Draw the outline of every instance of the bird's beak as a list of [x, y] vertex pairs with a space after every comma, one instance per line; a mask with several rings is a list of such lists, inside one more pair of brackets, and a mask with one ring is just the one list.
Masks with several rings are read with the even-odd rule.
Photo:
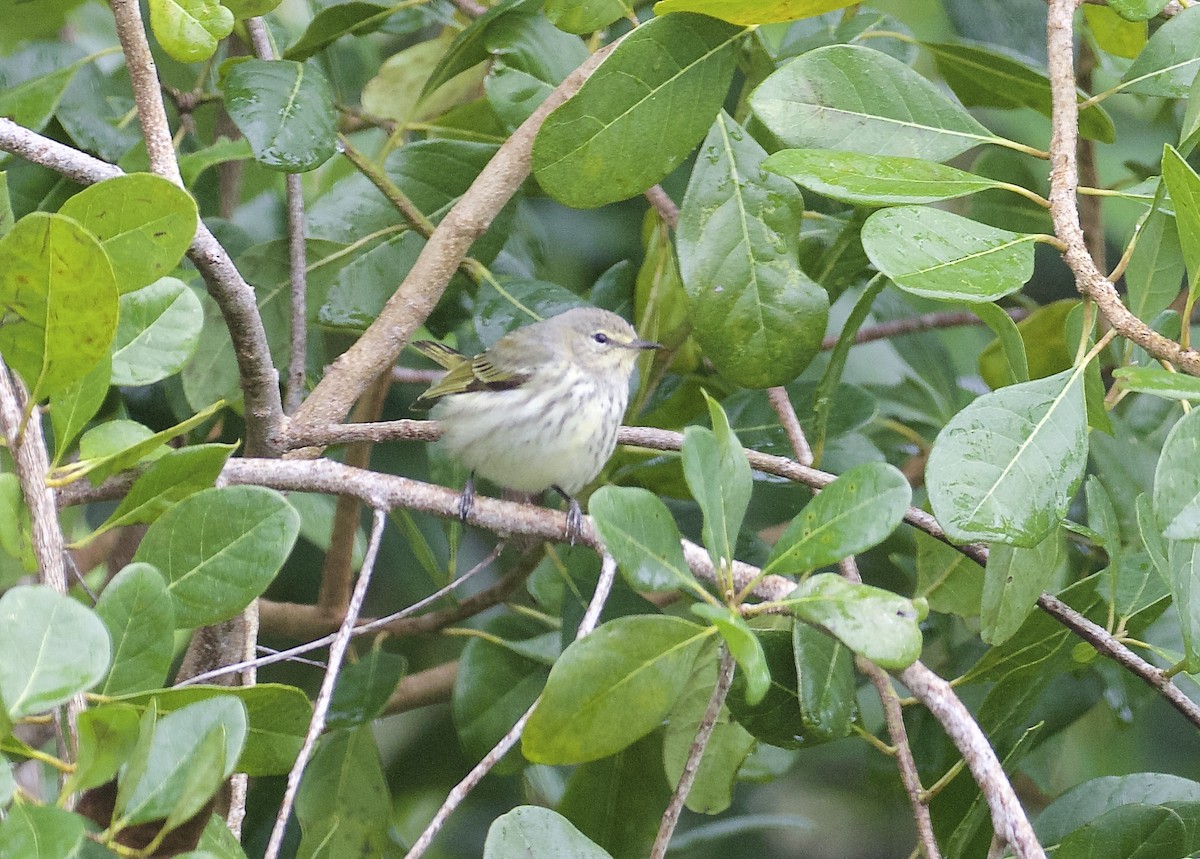
[[656, 342], [638, 339], [637, 339], [630, 342], [627, 347], [640, 350], [656, 350], [664, 348], [662, 344]]

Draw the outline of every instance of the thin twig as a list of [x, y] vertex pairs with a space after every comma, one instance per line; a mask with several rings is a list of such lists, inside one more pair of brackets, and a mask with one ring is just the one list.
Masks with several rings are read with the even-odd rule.
[[[426, 851], [448, 818], [472, 790], [517, 742], [529, 718], [538, 704], [536, 700], [514, 725], [474, 768], [451, 790], [433, 818], [410, 849], [405, 859], [419, 859]], [[601, 572], [596, 589], [577, 631], [576, 640], [583, 638], [595, 628], [616, 575], [616, 561], [605, 553], [602, 560]]]
[[664, 814], [650, 855], [652, 859], [663, 859], [689, 793], [696, 777], [706, 748], [715, 727], [731, 685], [736, 664], [727, 646], [722, 646], [716, 685], [692, 743], [679, 781]]
[[677, 228], [680, 212], [679, 208], [660, 185], [656, 184], [645, 191], [643, 195], [646, 199], [657, 212], [664, 223], [672, 230]]
[[[983, 321], [977, 314], [967, 311], [948, 311], [930, 313], [912, 317], [884, 322], [860, 329], [853, 340], [856, 345], [930, 330], [954, 327], [982, 325]], [[1027, 308], [1009, 308], [1004, 311], [1015, 321], [1019, 321], [1029, 316], [1030, 312]], [[835, 334], [825, 338], [822, 342], [822, 350], [827, 351], [835, 349], [841, 337]]]
[[949, 684], [918, 661], [898, 674], [899, 678], [912, 693], [939, 721], [967, 764], [991, 811], [993, 828], [998, 837], [1012, 847], [1018, 859], [1045, 859], [1045, 853], [1034, 834], [1027, 817], [991, 745], [965, 705], [958, 698]]
[[[888, 733], [895, 751], [898, 770], [912, 809], [919, 840], [918, 848], [927, 859], [940, 859], [941, 855], [929, 812], [927, 795], [922, 785], [905, 726], [900, 700], [887, 673], [871, 661], [860, 656], [855, 659], [857, 669], [869, 678], [875, 687], [883, 708]], [[854, 555], [839, 562], [840, 573], [848, 580], [861, 584], [862, 580]]]
[[[400, 611], [374, 619], [363, 620], [352, 629], [353, 637], [386, 630], [389, 625], [412, 615], [446, 596], [483, 569], [495, 559], [495, 553], [490, 553], [487, 557], [450, 583]], [[333, 642], [336, 636], [336, 632], [288, 649], [276, 651], [264, 656], [257, 656], [242, 663], [225, 666], [187, 679], [175, 686], [206, 683], [225, 675], [238, 672], [250, 667], [258, 668], [285, 661], [304, 661], [298, 659], [301, 655], [324, 647]]]
[[1056, 235], [1065, 245], [1063, 258], [1074, 275], [1077, 288], [1082, 294], [1094, 300], [1107, 321], [1120, 335], [1140, 346], [1155, 358], [1172, 363], [1192, 375], [1200, 375], [1200, 352], [1186, 348], [1155, 331], [1131, 313], [1121, 300], [1112, 282], [1107, 280], [1088, 251], [1087, 242], [1082, 230], [1076, 196], [1079, 181], [1077, 156], [1078, 134], [1078, 109], [1074, 62], [1073, 18], [1077, 0], [1050, 0], [1047, 19], [1048, 67], [1052, 96], [1052, 134], [1050, 146], [1050, 211]]
[[796, 461], [805, 466], [811, 466], [813, 462], [813, 454], [786, 389], [781, 386], [768, 388], [769, 400], [779, 419], [781, 425], [785, 431], [796, 457]]
[[362, 568], [342, 626], [330, 647], [328, 666], [315, 702], [313, 713], [305, 739], [288, 776], [286, 790], [271, 835], [264, 859], [278, 859], [288, 820], [295, 801], [304, 769], [324, 728], [335, 685], [352, 632], [367, 591], [378, 554], [387, 517], [385, 510], [375, 509], [371, 533]]

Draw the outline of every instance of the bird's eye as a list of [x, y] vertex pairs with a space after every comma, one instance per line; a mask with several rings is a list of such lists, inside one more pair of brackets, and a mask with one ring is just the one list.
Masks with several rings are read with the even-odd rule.
[[594, 334], [592, 339], [599, 344], [606, 344], [609, 342], [609, 338], [604, 332], [598, 332]]

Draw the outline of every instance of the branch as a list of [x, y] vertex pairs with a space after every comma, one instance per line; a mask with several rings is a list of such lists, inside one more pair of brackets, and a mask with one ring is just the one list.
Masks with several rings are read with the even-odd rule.
[[616, 45], [617, 41], [596, 52], [560, 84], [502, 145], [465, 194], [454, 205], [433, 232], [414, 265], [371, 326], [351, 348], [339, 356], [294, 417], [297, 423], [312, 426], [328, 425], [343, 420], [353, 402], [373, 379], [389, 370], [413, 333], [432, 311], [472, 243], [487, 230], [492, 221], [529, 174], [533, 141], [547, 115], [574, 94]]
[[1079, 183], [1077, 154], [1078, 140], [1078, 108], [1074, 67], [1073, 18], [1077, 0], [1050, 0], [1047, 26], [1048, 48], [1048, 68], [1052, 93], [1052, 134], [1050, 146], [1050, 211], [1057, 237], [1065, 243], [1063, 258], [1074, 275], [1077, 288], [1083, 295], [1095, 301], [1102, 314], [1117, 333], [1140, 346], [1154, 357], [1171, 363], [1194, 375], [1200, 375], [1200, 351], [1184, 348], [1178, 343], [1159, 334], [1131, 313], [1123, 303], [1114, 286], [1103, 274], [1088, 251], [1080, 220], [1075, 191]]
[[1046, 854], [1036, 839], [1025, 813], [995, 753], [977, 723], [946, 681], [936, 675], [919, 661], [897, 674], [904, 684], [939, 721], [969, 767], [990, 808], [994, 831], [999, 838], [1012, 847], [1018, 859], [1045, 859]]
[[[913, 333], [944, 328], [982, 325], [984, 321], [976, 314], [969, 311], [943, 311], [884, 322], [859, 330], [853, 340], [856, 345]], [[1019, 321], [1029, 316], [1031, 312], [1024, 308], [1009, 308], [1005, 311], [1010, 318]], [[827, 351], [834, 349], [840, 340], [840, 335], [831, 335], [822, 341], [822, 350]]]
[[377, 557], [387, 516], [383, 510], [375, 509], [371, 534], [363, 565], [344, 619], [336, 637], [330, 647], [327, 669], [314, 705], [314, 710], [305, 739], [287, 779], [287, 787], [271, 835], [264, 859], [278, 859], [287, 823], [298, 792], [301, 776], [324, 728], [336, 681], [356, 621], [366, 595]]
[[731, 685], [735, 668], [735, 661], [727, 646], [722, 646], [717, 681], [705, 712], [699, 725], [678, 783], [664, 814], [650, 855], [652, 859], [663, 859], [667, 852], [670, 840], [698, 771], [706, 748], [715, 727]]

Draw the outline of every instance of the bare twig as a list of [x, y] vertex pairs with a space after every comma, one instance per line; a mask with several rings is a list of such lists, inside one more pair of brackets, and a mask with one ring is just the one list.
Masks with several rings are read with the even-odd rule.
[[1057, 237], [1065, 243], [1063, 258], [1075, 276], [1077, 290], [1095, 302], [1107, 321], [1119, 334], [1140, 346], [1155, 358], [1169, 362], [1194, 375], [1200, 375], [1200, 351], [1188, 349], [1156, 332], [1126, 308], [1112, 283], [1106, 279], [1087, 249], [1087, 242], [1082, 230], [1076, 196], [1079, 181], [1077, 156], [1078, 134], [1078, 108], [1074, 67], [1073, 18], [1077, 0], [1050, 0], [1047, 25], [1048, 47], [1048, 68], [1052, 93], [1052, 135], [1050, 147], [1050, 211]]
[[[408, 852], [407, 859], [419, 859], [426, 851], [447, 819], [471, 791], [517, 742], [529, 718], [538, 704], [536, 700], [496, 745], [449, 793], [431, 821]], [[603, 558], [600, 576], [596, 589], [577, 631], [576, 640], [583, 638], [595, 628], [616, 575], [616, 562], [606, 554]]]
[[[854, 343], [861, 344], [929, 330], [953, 327], [982, 325], [983, 321], [977, 314], [967, 311], [947, 311], [930, 313], [908, 318], [893, 320], [860, 329], [855, 336]], [[1004, 311], [1016, 322], [1028, 317], [1030, 311], [1024, 308], [1009, 308]], [[834, 349], [840, 340], [840, 335], [831, 335], [822, 341], [822, 350], [827, 351]]]
[[[6, 446], [13, 459], [21, 491], [30, 515], [30, 532], [33, 554], [37, 564], [39, 581], [53, 589], [57, 594], [66, 595], [68, 588], [65, 565], [66, 551], [58, 515], [54, 489], [47, 485], [46, 476], [49, 470], [49, 459], [41, 424], [41, 415], [37, 408], [28, 409], [25, 390], [0, 357], [0, 429]], [[59, 737], [66, 755], [73, 755], [77, 747], [77, 720], [84, 707], [82, 695], [74, 695], [66, 703], [66, 734]]]
[[453, 661], [405, 676], [396, 687], [384, 708], [383, 715], [391, 715], [416, 709], [449, 700], [456, 680], [459, 662]]
[[471, 186], [436, 227], [407, 276], [363, 336], [334, 363], [296, 414], [296, 422], [311, 426], [323, 426], [343, 420], [352, 403], [372, 380], [390, 368], [414, 331], [431, 312], [473, 241], [481, 235], [529, 174], [533, 139], [547, 115], [573, 95], [616, 45], [616, 41], [595, 53], [561, 83], [503, 144]]
[[662, 221], [672, 230], [677, 228], [680, 212], [678, 207], [661, 186], [656, 184], [644, 192], [644, 197], [657, 212]]
[[[905, 726], [899, 698], [888, 675], [876, 664], [860, 656], [856, 658], [856, 667], [871, 680], [879, 696], [884, 711], [885, 721], [895, 752], [898, 770], [912, 809], [919, 840], [919, 848], [927, 859], [940, 859], [941, 853], [933, 828], [926, 794], [922, 785]], [[839, 567], [844, 578], [857, 583], [863, 582], [853, 555], [840, 562]]]
[[650, 854], [651, 859], [663, 859], [683, 808], [700, 766], [706, 748], [715, 727], [731, 685], [735, 668], [735, 662], [727, 646], [722, 646], [716, 685], [692, 743], [679, 781], [662, 818], [658, 832]]
[[274, 825], [264, 859], [278, 859], [287, 823], [299, 788], [301, 776], [315, 748], [316, 743], [324, 729], [328, 711], [343, 658], [372, 576], [387, 518], [385, 510], [375, 509], [371, 534], [363, 565], [341, 628], [331, 645], [326, 673], [314, 704], [314, 710], [305, 739], [288, 777], [286, 790]]
[[1045, 859], [1045, 852], [1038, 842], [1027, 817], [1001, 765], [987, 739], [964, 704], [956, 696], [949, 684], [918, 661], [898, 674], [899, 678], [920, 702], [937, 718], [964, 759], [990, 808], [994, 830], [998, 837], [1012, 847], [1018, 859]]
[[769, 400], [776, 413], [793, 449], [797, 460], [801, 465], [809, 466], [813, 465], [813, 454], [786, 389], [781, 386], [768, 388]]

